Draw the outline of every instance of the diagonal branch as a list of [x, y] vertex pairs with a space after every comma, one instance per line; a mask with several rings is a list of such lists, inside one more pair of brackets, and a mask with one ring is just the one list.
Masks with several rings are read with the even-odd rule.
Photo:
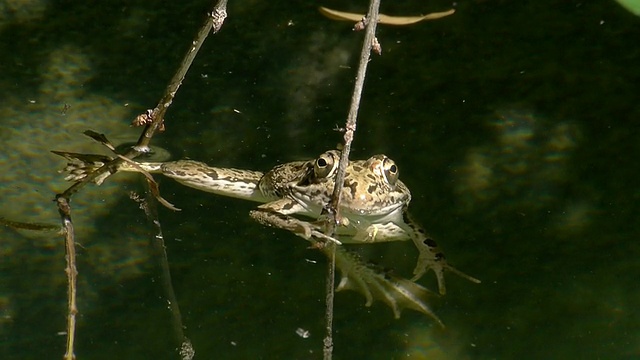
[[[153, 110], [149, 110], [144, 114], [139, 115], [134, 121], [134, 125], [145, 126], [144, 130], [139, 138], [137, 144], [123, 156], [132, 159], [150, 151], [149, 146], [151, 140], [155, 133], [164, 129], [164, 116], [172, 102], [199, 50], [211, 31], [217, 34], [227, 16], [226, 8], [227, 0], [219, 0], [194, 39], [191, 46], [185, 55], [177, 71], [169, 83], [161, 99], [157, 105]], [[96, 178], [108, 173], [112, 174], [116, 172], [118, 167], [123, 160], [120, 158], [116, 158], [88, 175], [81, 181], [77, 182], [70, 187], [61, 195], [68, 199], [78, 191]]]
[[199, 31], [186, 54], [178, 70], [171, 80], [163, 96], [156, 107], [149, 113], [141, 115], [150, 117], [151, 123], [147, 121], [145, 129], [138, 141], [137, 145], [133, 148], [131, 153], [139, 154], [149, 152], [148, 146], [152, 137], [156, 132], [164, 130], [164, 116], [169, 106], [170, 106], [190, 67], [205, 40], [211, 31], [215, 34], [220, 30], [227, 16], [226, 8], [227, 0], [220, 0], [209, 15], [203, 26]]

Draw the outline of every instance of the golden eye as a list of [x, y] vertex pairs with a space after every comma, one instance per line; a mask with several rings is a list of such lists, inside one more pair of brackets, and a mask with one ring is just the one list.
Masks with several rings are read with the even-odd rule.
[[394, 161], [386, 157], [383, 161], [383, 173], [386, 180], [389, 184], [389, 185], [394, 186], [396, 183], [398, 179], [399, 175], [399, 171], [397, 166]]
[[338, 166], [339, 162], [339, 158], [335, 151], [328, 151], [319, 156], [316, 160], [314, 166], [314, 173], [316, 178], [324, 178], [331, 177], [335, 172]]

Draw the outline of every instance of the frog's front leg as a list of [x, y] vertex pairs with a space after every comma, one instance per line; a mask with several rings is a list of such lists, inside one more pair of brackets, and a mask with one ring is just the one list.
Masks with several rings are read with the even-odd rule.
[[419, 252], [419, 256], [418, 261], [414, 270], [414, 276], [411, 281], [416, 281], [420, 278], [430, 269], [434, 271], [438, 283], [439, 293], [443, 295], [447, 292], [444, 279], [444, 271], [446, 270], [454, 273], [474, 283], [480, 283], [480, 280], [468, 275], [449, 265], [443, 252], [439, 247], [435, 240], [428, 236], [423, 228], [413, 221], [411, 217], [405, 211], [404, 216], [404, 221], [411, 229], [410, 234], [411, 238]]
[[257, 209], [250, 212], [250, 216], [255, 220], [264, 225], [270, 226], [287, 230], [307, 240], [311, 240], [312, 237], [341, 244], [341, 242], [334, 238], [324, 234], [319, 224], [301, 220], [288, 214], [304, 212], [305, 209], [300, 204], [293, 200], [284, 198], [261, 205]]

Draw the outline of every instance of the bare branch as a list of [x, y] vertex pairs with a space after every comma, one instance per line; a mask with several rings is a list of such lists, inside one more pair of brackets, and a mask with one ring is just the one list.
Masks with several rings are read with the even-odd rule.
[[156, 107], [148, 115], [152, 122], [147, 124], [143, 133], [139, 139], [137, 145], [133, 148], [132, 152], [138, 155], [142, 153], [150, 152], [148, 146], [153, 136], [159, 129], [164, 128], [164, 116], [168, 108], [171, 104], [189, 69], [204, 42], [213, 28], [214, 34], [218, 32], [222, 26], [227, 16], [226, 8], [227, 0], [220, 0], [215, 6], [212, 12], [208, 14], [207, 19], [193, 41], [191, 46], [187, 52], [178, 70], [171, 80], [163, 96]]
[[341, 153], [340, 166], [336, 175], [336, 180], [329, 211], [330, 215], [335, 217], [333, 221], [329, 224], [330, 228], [329, 234], [333, 234], [335, 227], [340, 221], [339, 204], [347, 166], [348, 166], [350, 149], [356, 129], [357, 117], [370, 54], [374, 42], [377, 23], [378, 12], [380, 0], [371, 0], [369, 12], [367, 18], [367, 25], [357, 73], [349, 111], [346, 123], [344, 135], [344, 147]]
[[17, 229], [37, 231], [60, 231], [60, 225], [55, 225], [40, 223], [34, 223], [22, 222], [10, 220], [4, 218], [0, 218], [0, 224], [10, 228]]
[[65, 270], [68, 280], [68, 304], [67, 327], [67, 340], [66, 351], [64, 357], [65, 360], [75, 360], [74, 347], [76, 320], [75, 318], [78, 311], [76, 303], [77, 274], [78, 274], [76, 266], [75, 242], [73, 224], [71, 220], [71, 209], [67, 199], [62, 196], [58, 196], [56, 200], [62, 223], [65, 236], [66, 268]]
[[[337, 173], [333, 192], [331, 202], [328, 208], [329, 218], [327, 229], [327, 235], [332, 236], [341, 220], [339, 206], [347, 165], [348, 167], [350, 149], [356, 129], [357, 117], [369, 58], [375, 37], [375, 33], [379, 11], [380, 0], [371, 0], [367, 18], [368, 22], [361, 52], [360, 60], [344, 134], [344, 147], [341, 153], [340, 165]], [[326, 334], [324, 339], [323, 358], [326, 360], [332, 359], [333, 342], [332, 338], [333, 306], [335, 287], [335, 244], [327, 244], [330, 248], [331, 252], [327, 276], [327, 285], [325, 318]]]

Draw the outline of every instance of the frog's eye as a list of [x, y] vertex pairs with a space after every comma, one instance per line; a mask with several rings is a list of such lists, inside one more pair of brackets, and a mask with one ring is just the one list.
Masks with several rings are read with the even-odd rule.
[[338, 167], [339, 159], [336, 154], [330, 152], [326, 152], [319, 156], [316, 160], [314, 164], [314, 171], [316, 178], [324, 178], [331, 177], [335, 172]]
[[386, 157], [383, 161], [383, 173], [386, 180], [391, 186], [395, 185], [398, 179], [399, 175], [399, 171], [397, 166], [394, 161]]

